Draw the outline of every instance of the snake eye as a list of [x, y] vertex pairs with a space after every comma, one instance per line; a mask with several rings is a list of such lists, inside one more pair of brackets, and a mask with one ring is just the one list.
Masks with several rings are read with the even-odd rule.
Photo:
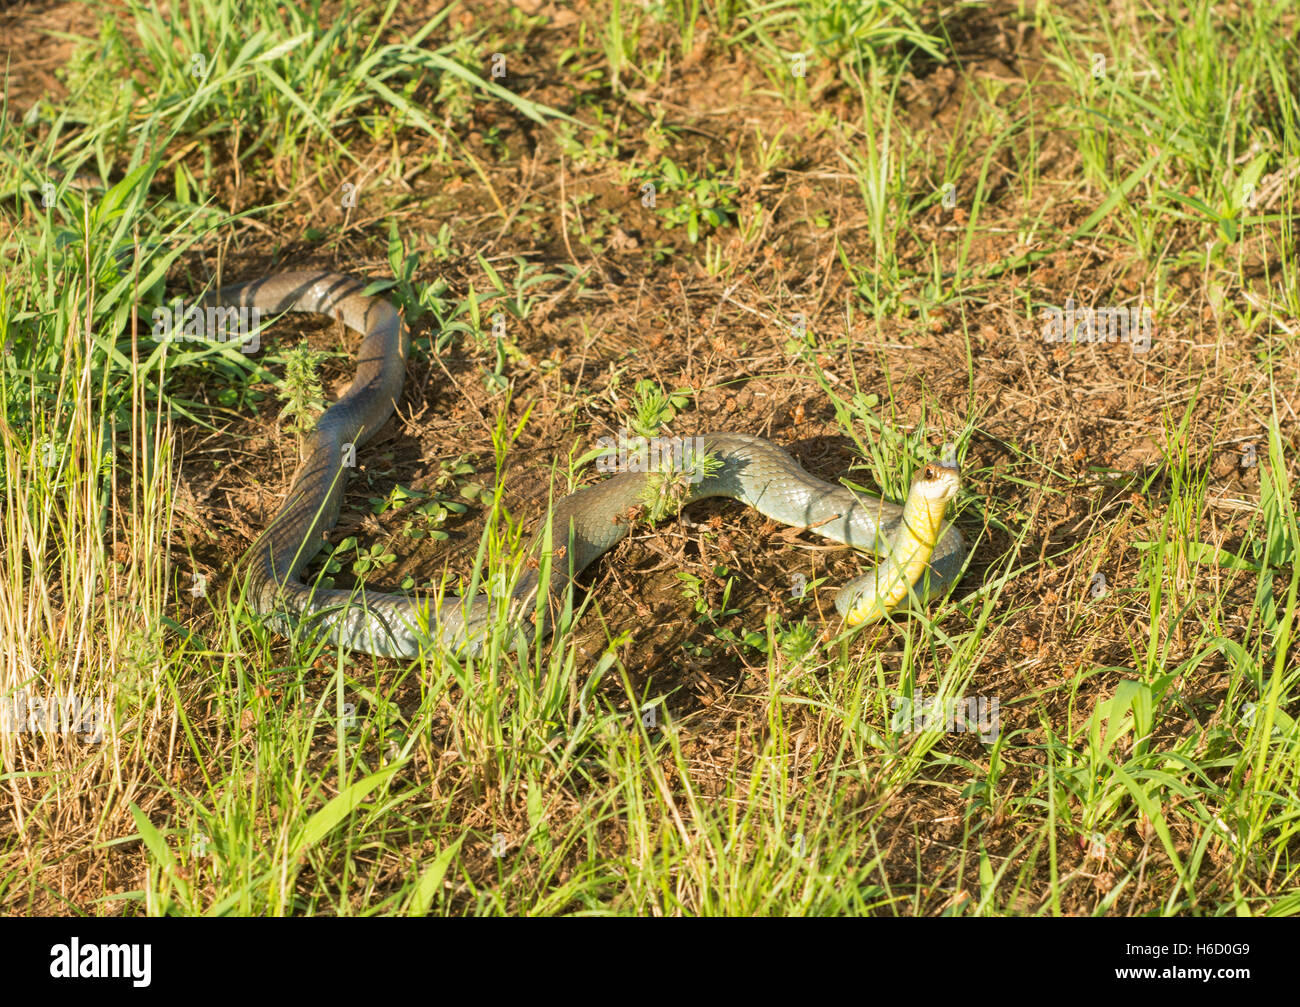
[[923, 477], [926, 481], [933, 481], [936, 477], [936, 473], [933, 466], [927, 465], [924, 470]]

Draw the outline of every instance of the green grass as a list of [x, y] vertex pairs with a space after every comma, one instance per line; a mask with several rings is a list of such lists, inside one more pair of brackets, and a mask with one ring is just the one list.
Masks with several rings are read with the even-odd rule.
[[[563, 29], [488, 5], [294, 5], [191, 0], [167, 18], [153, 2], [103, 9], [68, 53], [65, 94], [7, 103], [0, 121], [0, 617], [6, 625], [0, 697], [98, 697], [111, 712], [100, 741], [69, 732], [0, 731], [0, 784], [14, 808], [0, 827], [0, 905], [13, 914], [577, 915], [1294, 915], [1300, 908], [1300, 672], [1292, 655], [1297, 596], [1297, 280], [1293, 217], [1300, 161], [1293, 12], [1276, 2], [1230, 14], [1208, 3], [1078, 11], [1025, 2], [1000, 37], [1023, 39], [1024, 61], [975, 65], [994, 43], [981, 7], [858, 2], [605, 4]], [[297, 450], [275, 433], [351, 372], [337, 331], [316, 332], [306, 353], [277, 321], [257, 352], [151, 339], [150, 312], [168, 296], [195, 296], [217, 267], [232, 278], [323, 261], [378, 276], [415, 331], [405, 425], [361, 454], [361, 517], [313, 570], [388, 587], [500, 592], [526, 563], [524, 522], [588, 479], [596, 438], [621, 428], [682, 437], [726, 426], [803, 444], [819, 473], [900, 500], [917, 466], [951, 451], [963, 466], [956, 515], [973, 555], [958, 591], [914, 616], [856, 634], [841, 633], [830, 602], [850, 563], [787, 543], [737, 507], [658, 527], [605, 561], [547, 640], [526, 644], [499, 625], [482, 657], [383, 661], [275, 633], [251, 613], [230, 566], [287, 487]], [[1041, 341], [1041, 312], [1066, 302], [1152, 307], [1158, 324], [1151, 351]], [[997, 740], [905, 722], [905, 702], [997, 699]], [[520, 497], [520, 472], [550, 488]]]

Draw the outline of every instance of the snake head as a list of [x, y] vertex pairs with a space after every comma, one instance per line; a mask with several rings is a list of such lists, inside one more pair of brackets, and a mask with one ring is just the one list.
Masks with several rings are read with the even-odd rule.
[[912, 491], [921, 495], [932, 508], [942, 508], [955, 496], [960, 486], [960, 471], [955, 467], [932, 461], [926, 464], [916, 477], [913, 483]]

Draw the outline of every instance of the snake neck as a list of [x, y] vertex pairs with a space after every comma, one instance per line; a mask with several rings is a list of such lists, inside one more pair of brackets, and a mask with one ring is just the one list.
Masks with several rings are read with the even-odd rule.
[[907, 498], [897, 530], [886, 555], [881, 561], [876, 573], [876, 589], [861, 596], [861, 604], [846, 613], [846, 624], [855, 626], [881, 618], [908, 598], [916, 584], [918, 592], [924, 595], [924, 578], [932, 554], [941, 534], [947, 504], [946, 500], [934, 501], [914, 487]]

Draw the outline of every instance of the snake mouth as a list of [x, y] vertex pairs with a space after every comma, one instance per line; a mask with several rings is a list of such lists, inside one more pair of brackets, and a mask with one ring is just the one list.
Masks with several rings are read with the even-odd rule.
[[933, 504], [945, 504], [955, 497], [960, 487], [960, 472], [956, 467], [937, 462], [930, 462], [919, 472], [913, 484], [913, 490]]

